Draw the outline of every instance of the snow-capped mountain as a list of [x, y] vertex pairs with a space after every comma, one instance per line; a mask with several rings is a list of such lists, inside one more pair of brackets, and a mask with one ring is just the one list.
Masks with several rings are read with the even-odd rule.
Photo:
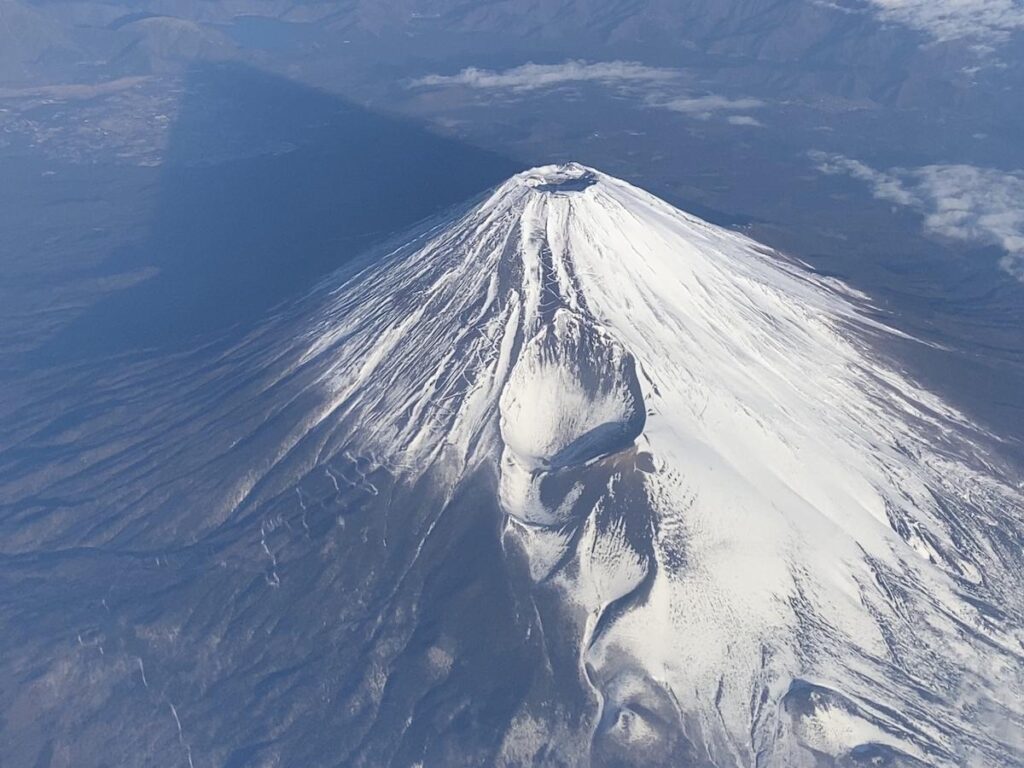
[[[992, 450], [997, 441], [877, 352], [888, 334], [865, 297], [741, 236], [687, 215], [627, 183], [572, 163], [521, 173], [469, 207], [364, 260], [239, 343], [171, 363], [145, 364], [100, 385], [122, 407], [93, 431], [50, 418], [51, 398], [23, 417], [22, 441], [60, 445], [65, 434], [99, 434], [73, 462], [63, 454], [42, 473], [23, 473], [3, 489], [24, 510], [17, 535], [4, 529], [7, 555], [29, 557], [81, 548], [179, 563], [170, 584], [155, 575], [97, 632], [126, 670], [145, 667], [138, 695], [174, 711], [168, 745], [198, 764], [222, 764], [235, 754], [223, 744], [240, 716], [210, 704], [209, 690], [231, 690], [246, 719], [274, 737], [236, 737], [273, 764], [438, 765], [1015, 766], [1024, 758], [1024, 501], [1019, 476]], [[174, 603], [174, 627], [139, 607], [150, 592]], [[43, 487], [49, 497], [81, 497], [78, 507], [31, 510]], [[282, 639], [295, 615], [316, 629]], [[181, 573], [205, 563], [202, 587]]]
[[814, 765], [822, 756], [853, 764], [960, 765], [972, 755], [988, 765], [1013, 763], [997, 722], [1021, 724], [1022, 495], [995, 471], [962, 415], [878, 360], [865, 343], [865, 331], [882, 332], [863, 313], [864, 299], [736, 235], [679, 212], [634, 187], [578, 165], [537, 169], [514, 178], [458, 221], [413, 242], [343, 288], [310, 341], [310, 356], [345, 350], [324, 381], [333, 399], [331, 414], [348, 414], [365, 450], [414, 477], [433, 467], [452, 495], [469, 474], [485, 466], [495, 472], [507, 550], [521, 553], [539, 589], [557, 591], [576, 624], [579, 667], [595, 695], [594, 745], [627, 755], [678, 756], [706, 765]]

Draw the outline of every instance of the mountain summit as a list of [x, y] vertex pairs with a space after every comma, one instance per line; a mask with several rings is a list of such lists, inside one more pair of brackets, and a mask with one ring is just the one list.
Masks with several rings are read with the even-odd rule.
[[[986, 434], [875, 351], [889, 331], [875, 320], [865, 297], [742, 236], [687, 215], [632, 185], [573, 163], [522, 172], [468, 207], [367, 258], [247, 338], [173, 375], [152, 364], [108, 384], [127, 405], [104, 430], [122, 436], [123, 454], [56, 462], [46, 476], [50, 495], [75, 492], [106, 522], [76, 529], [73, 517], [43, 510], [24, 539], [93, 551], [142, 552], [177, 538], [176, 560], [207, 563], [202, 585], [148, 574], [129, 605], [145, 617], [149, 593], [173, 604], [174, 627], [153, 626], [122, 644], [163, 686], [190, 754], [210, 753], [233, 729], [276, 733], [257, 749], [268, 764], [441, 765], [900, 766], [1016, 766], [1021, 758], [1024, 499], [1018, 479], [996, 459]], [[203, 691], [232, 690], [238, 713], [214, 707]], [[283, 709], [294, 690], [316, 691], [317, 707]], [[187, 655], [210, 636], [221, 650], [206, 659]], [[157, 418], [139, 419], [143, 390]], [[291, 617], [311, 632], [289, 637]]]

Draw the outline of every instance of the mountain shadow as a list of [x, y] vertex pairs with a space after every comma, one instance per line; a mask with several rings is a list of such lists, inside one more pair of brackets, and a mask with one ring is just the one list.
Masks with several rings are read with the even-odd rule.
[[32, 355], [42, 365], [107, 356], [139, 348], [184, 349], [199, 337], [259, 318], [272, 306], [304, 290], [363, 251], [420, 220], [475, 195], [521, 169], [510, 159], [437, 135], [412, 122], [381, 114], [337, 97], [246, 66], [209, 64], [195, 67], [186, 79], [180, 108], [172, 126], [160, 178], [156, 209], [143, 244], [117, 255], [108, 266], [115, 271], [156, 267], [155, 277], [102, 300]]

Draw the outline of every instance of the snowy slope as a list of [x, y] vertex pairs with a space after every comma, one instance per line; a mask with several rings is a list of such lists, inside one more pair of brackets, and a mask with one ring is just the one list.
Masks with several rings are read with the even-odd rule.
[[[1019, 766], [1024, 754], [1024, 500], [1018, 471], [999, 460], [996, 441], [876, 352], [888, 334], [862, 296], [730, 231], [684, 214], [633, 186], [576, 164], [521, 173], [470, 206], [349, 269], [243, 338], [106, 372], [84, 369], [37, 382], [38, 401], [19, 410], [0, 469], [3, 614], [14, 633], [0, 670], [21, 682], [0, 696], [0, 710], [40, 724], [57, 742], [120, 762], [186, 763], [295, 765], [833, 766]], [[42, 585], [75, 601], [16, 599]], [[26, 738], [25, 763], [55, 747]]]
[[863, 298], [736, 235], [679, 212], [640, 190], [579, 165], [541, 168], [515, 177], [459, 220], [414, 241], [342, 288], [309, 340], [310, 357], [344, 349], [324, 381], [334, 402], [381, 461], [413, 474], [438, 465], [453, 490], [476, 466], [495, 465], [508, 549], [524, 551], [534, 581], [558, 590], [579, 624], [579, 662], [601, 705], [592, 739], [609, 753], [684, 749], [664, 734], [681, 727], [692, 754], [713, 765], [811, 765], [823, 757], [856, 764], [1009, 765], [1021, 757], [1022, 665], [1022, 495], [985, 454], [962, 415], [878, 360], [864, 340], [885, 331], [866, 319]]

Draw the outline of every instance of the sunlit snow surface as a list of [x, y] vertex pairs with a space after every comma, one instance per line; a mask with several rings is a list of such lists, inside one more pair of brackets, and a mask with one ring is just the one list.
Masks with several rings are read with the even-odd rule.
[[577, 166], [539, 168], [511, 180], [463, 218], [412, 243], [337, 291], [321, 325], [310, 334], [309, 356], [335, 354], [339, 362], [323, 380], [339, 406], [356, 415], [370, 451], [409, 474], [439, 462], [453, 487], [480, 462], [496, 467], [508, 548], [524, 548], [534, 580], [556, 584], [583, 621], [579, 662], [604, 704], [594, 737], [657, 754], [664, 731], [682, 726], [694, 754], [717, 765], [813, 765], [812, 753], [864, 765], [881, 756], [897, 765], [1010, 764], [1022, 712], [1021, 494], [987, 461], [963, 415], [877, 360], [861, 338], [882, 332], [863, 316], [863, 299], [740, 236], [686, 215], [626, 183]]
[[718, 765], [813, 765], [812, 754], [865, 765], [884, 758], [894, 765], [1011, 765], [1019, 743], [1022, 708], [1022, 497], [981, 452], [964, 416], [879, 361], [862, 339], [884, 333], [864, 317], [864, 299], [738, 236], [673, 209], [630, 185], [578, 166], [537, 169], [514, 178], [468, 214], [399, 251], [336, 291], [322, 323], [309, 336], [309, 356], [334, 354], [339, 362], [323, 379], [338, 407], [353, 415], [374, 453], [412, 475], [438, 464], [453, 487], [478, 463], [495, 466], [502, 508], [507, 512], [506, 547], [525, 549], [534, 580], [555, 584], [585, 623], [579, 661], [604, 704], [595, 736], [656, 753], [663, 731], [681, 726], [697, 757]]
[[[313, 556], [280, 543], [310, 534], [311, 516], [354, 501], [379, 519], [383, 548], [396, 562], [351, 584], [353, 608], [373, 607], [374, 578], [388, 599], [401, 592], [443, 509], [501, 511], [503, 555], [539, 603], [525, 634], [542, 633], [552, 680], [565, 657], [590, 701], [584, 716], [570, 723], [551, 702], [525, 701], [507, 724], [495, 761], [504, 765], [887, 766], [1016, 766], [1024, 753], [1024, 508], [1020, 480], [990, 450], [996, 441], [875, 353], [888, 334], [864, 297], [744, 238], [681, 212], [634, 187], [579, 165], [539, 168], [515, 177], [467, 210], [433, 224], [406, 243], [350, 269], [240, 343], [168, 382], [157, 363], [104, 383], [112, 401], [127, 402], [115, 425], [63, 435], [48, 400], [37, 407], [37, 428], [61, 445], [98, 434], [77, 458], [21, 475], [7, 496], [74, 492], [86, 500], [73, 512], [27, 512], [6, 551], [27, 554], [47, 546], [144, 548], [178, 535], [185, 545], [251, 529], [266, 571], [258, 589], [288, 591], [290, 565]], [[361, 677], [360, 708], [380, 707], [389, 666], [353, 658]], [[432, 665], [446, 674], [454, 664], [448, 650], [431, 648]], [[98, 521], [83, 534], [69, 522], [86, 508]], [[320, 546], [318, 557], [333, 558], [333, 544]]]

